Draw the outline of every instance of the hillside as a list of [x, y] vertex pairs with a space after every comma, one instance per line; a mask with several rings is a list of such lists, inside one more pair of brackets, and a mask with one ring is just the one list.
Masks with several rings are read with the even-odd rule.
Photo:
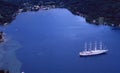
[[[119, 25], [120, 23], [119, 18], [120, 20], [120, 0], [74, 0], [76, 1], [71, 0], [67, 1], [68, 0], [4, 0], [0, 2], [0, 23], [2, 23], [2, 24], [8, 21], [5, 19], [7, 21], [3, 21], [3, 17], [6, 18], [3, 16], [10, 14], [8, 15], [14, 14], [15, 16], [16, 10], [17, 10], [22, 7], [23, 7], [24, 10], [28, 5], [27, 9], [29, 6], [33, 6], [38, 4], [39, 6], [44, 5], [44, 6], [47, 5], [45, 6], [51, 5], [55, 5], [58, 9], [59, 7], [66, 8], [72, 12], [73, 14], [78, 15], [85, 17], [87, 22], [97, 24], [102, 24], [114, 26]], [[23, 6], [23, 3], [27, 3], [27, 5], [25, 6]], [[4, 15], [2, 12], [4, 9]], [[14, 11], [11, 11], [11, 7], [12, 9]], [[9, 6], [7, 5], [5, 4], [9, 4]], [[31, 10], [30, 8], [29, 10]], [[17, 6], [14, 6], [15, 5]]]

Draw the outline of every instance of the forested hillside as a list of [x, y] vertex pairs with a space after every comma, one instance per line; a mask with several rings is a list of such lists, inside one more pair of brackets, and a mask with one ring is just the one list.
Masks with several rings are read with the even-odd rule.
[[[11, 12], [12, 11], [8, 12], [4, 11], [7, 9], [8, 11], [9, 10], [8, 8], [13, 8], [12, 7], [14, 8], [12, 9], [16, 11], [18, 9], [16, 8], [17, 7], [19, 8], [22, 4], [28, 2], [28, 3], [32, 3], [34, 5], [35, 3], [39, 3], [39, 4], [41, 3], [45, 5], [46, 2], [53, 2], [57, 5], [59, 5], [56, 7], [61, 7], [69, 9], [72, 13], [78, 15], [83, 16], [85, 17], [87, 22], [96, 24], [100, 24], [101, 21], [101, 24], [106, 24], [115, 26], [120, 24], [120, 0], [2, 0], [0, 3], [1, 10], [0, 9], [0, 23], [1, 21], [4, 22], [1, 19], [3, 16], [4, 18], [4, 14], [1, 12], [2, 10], [6, 13], [13, 13]], [[10, 7], [10, 6], [7, 8], [6, 7], [7, 6], [6, 3], [10, 4], [12, 6]], [[17, 5], [15, 6], [12, 5]], [[2, 9], [5, 9], [5, 10], [4, 10]], [[2, 2], [3, 1], [5, 2]]]

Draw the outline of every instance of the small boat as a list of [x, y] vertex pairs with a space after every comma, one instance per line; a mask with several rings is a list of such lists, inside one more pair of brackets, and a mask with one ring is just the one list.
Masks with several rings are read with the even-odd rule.
[[4, 34], [1, 30], [0, 35], [0, 43], [3, 42], [4, 42]]
[[80, 56], [91, 56], [103, 54], [107, 53], [109, 51], [107, 49], [103, 48], [103, 45], [101, 41], [99, 46], [101, 47], [97, 48], [97, 43], [95, 41], [95, 45], [93, 49], [92, 48], [92, 43], [90, 43], [90, 45], [88, 46], [90, 46], [88, 50], [87, 45], [87, 43], [85, 43], [85, 50], [79, 53]]

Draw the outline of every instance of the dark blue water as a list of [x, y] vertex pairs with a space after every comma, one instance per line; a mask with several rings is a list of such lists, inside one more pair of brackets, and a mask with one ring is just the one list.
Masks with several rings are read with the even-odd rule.
[[[119, 59], [120, 53], [120, 39], [119, 41], [120, 35], [120, 30], [112, 30], [110, 27], [106, 26], [98, 26], [86, 23], [84, 18], [73, 15], [72, 13], [65, 9], [52, 9], [52, 10], [33, 12], [29, 12], [23, 13], [17, 16], [17, 17], [9, 26], [5, 27], [5, 32], [11, 37], [18, 41], [22, 46], [23, 47], [16, 51], [17, 57], [22, 63], [22, 66], [21, 71], [23, 71], [26, 73], [120, 73], [120, 57]], [[105, 45], [109, 51], [107, 54], [98, 56], [83, 58], [80, 57], [79, 54], [80, 51], [84, 50], [84, 42], [89, 42], [91, 41], [100, 41], [104, 42]]]

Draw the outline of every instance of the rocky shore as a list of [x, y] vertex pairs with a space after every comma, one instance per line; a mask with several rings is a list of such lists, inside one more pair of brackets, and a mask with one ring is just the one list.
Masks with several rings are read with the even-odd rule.
[[13, 21], [17, 15], [23, 12], [30, 11], [47, 10], [54, 8], [66, 8], [72, 12], [73, 14], [81, 16], [85, 18], [86, 20], [86, 22], [98, 25], [100, 24], [114, 26], [120, 26], [120, 20], [119, 22], [120, 16], [120, 7], [119, 9], [120, 3], [118, 2], [116, 2], [111, 0], [107, 1], [101, 0], [102, 1], [88, 0], [77, 0], [73, 1], [71, 0], [67, 1], [63, 0], [51, 0], [47, 1], [41, 0], [34, 0], [36, 1], [29, 0], [31, 1], [21, 2], [16, 2], [18, 3], [12, 2], [0, 1], [0, 23], [1, 25], [5, 25]]

